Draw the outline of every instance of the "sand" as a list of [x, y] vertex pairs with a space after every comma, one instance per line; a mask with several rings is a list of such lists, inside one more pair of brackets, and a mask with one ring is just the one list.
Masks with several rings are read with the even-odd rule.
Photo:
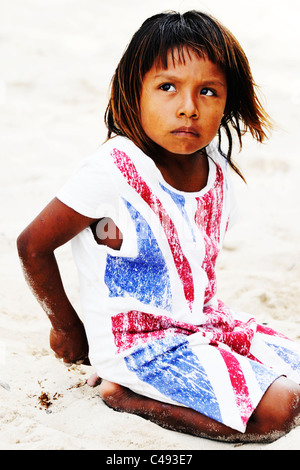
[[[107, 408], [98, 397], [97, 390], [87, 386], [85, 382], [94, 369], [84, 366], [74, 366], [67, 368], [56, 359], [49, 347], [49, 322], [25, 283], [16, 252], [15, 241], [19, 233], [50, 200], [80, 160], [95, 150], [105, 139], [103, 116], [106, 105], [109, 82], [117, 62], [132, 34], [146, 17], [166, 9], [186, 10], [196, 8], [211, 12], [226, 24], [239, 39], [249, 58], [255, 79], [261, 87], [266, 107], [278, 125], [270, 141], [261, 147], [246, 139], [243, 152], [236, 159], [248, 181], [247, 187], [234, 177], [241, 210], [240, 220], [227, 236], [224, 249], [218, 264], [219, 297], [235, 308], [253, 313], [260, 320], [300, 341], [299, 293], [300, 261], [299, 243], [300, 227], [298, 220], [300, 196], [298, 134], [300, 95], [300, 65], [299, 4], [298, 0], [236, 0], [178, 1], [154, 0], [150, 2], [113, 0], [109, 1], [95, 0], [1, 0], [0, 26], [0, 146], [1, 150], [0, 307], [0, 450], [7, 450], [163, 450], [292, 450], [300, 448], [300, 428], [296, 428], [286, 436], [270, 444], [250, 444], [239, 446], [197, 438], [162, 429], [135, 416], [117, 413]], [[80, 313], [78, 282], [69, 244], [56, 251], [68, 295]]]

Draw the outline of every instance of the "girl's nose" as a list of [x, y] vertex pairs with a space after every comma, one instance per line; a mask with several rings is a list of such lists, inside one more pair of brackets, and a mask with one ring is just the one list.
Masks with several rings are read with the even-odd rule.
[[180, 104], [179, 108], [178, 109], [178, 115], [181, 117], [185, 116], [186, 117], [190, 119], [197, 119], [199, 116], [199, 111], [195, 101], [192, 96], [188, 95], [186, 95]]

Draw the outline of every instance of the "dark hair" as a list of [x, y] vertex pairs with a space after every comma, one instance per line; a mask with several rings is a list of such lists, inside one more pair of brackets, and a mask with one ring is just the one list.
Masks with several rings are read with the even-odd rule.
[[[267, 136], [266, 131], [271, 128], [271, 121], [261, 105], [255, 90], [256, 86], [253, 79], [247, 58], [239, 43], [229, 30], [210, 15], [196, 11], [189, 11], [183, 14], [172, 12], [167, 12], [155, 15], [145, 21], [132, 38], [119, 63], [111, 83], [111, 95], [105, 115], [105, 122], [108, 129], [107, 139], [111, 138], [113, 134], [125, 136], [130, 139], [149, 156], [155, 158], [157, 147], [155, 143], [150, 140], [144, 132], [140, 122], [140, 97], [143, 79], [145, 75], [156, 62], [166, 69], [168, 52], [178, 52], [180, 60], [184, 62], [184, 51], [191, 50], [201, 57], [206, 57], [214, 63], [218, 63], [226, 74], [228, 91], [225, 111], [218, 134], [219, 138], [219, 150], [228, 161], [231, 167], [243, 178], [239, 170], [231, 160], [233, 141], [232, 130], [236, 132], [241, 149], [242, 145], [242, 137], [248, 130], [258, 142], [263, 142]], [[221, 142], [222, 130], [228, 138], [228, 145], [226, 154], [221, 148]]]

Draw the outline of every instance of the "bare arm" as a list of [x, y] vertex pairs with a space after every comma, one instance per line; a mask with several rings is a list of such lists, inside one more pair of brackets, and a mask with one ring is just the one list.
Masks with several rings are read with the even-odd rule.
[[77, 314], [66, 295], [54, 253], [55, 249], [64, 244], [95, 221], [76, 212], [55, 198], [48, 205], [19, 236], [17, 242], [18, 251], [27, 281], [32, 289], [37, 299], [47, 314], [52, 325], [50, 337], [50, 345], [57, 355], [67, 362], [73, 362], [86, 359], [88, 355], [88, 347], [83, 325]]

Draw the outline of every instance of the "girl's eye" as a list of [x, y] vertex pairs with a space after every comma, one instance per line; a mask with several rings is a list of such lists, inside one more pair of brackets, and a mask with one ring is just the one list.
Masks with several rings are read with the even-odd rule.
[[204, 88], [201, 90], [201, 94], [207, 96], [215, 96], [215, 92], [212, 90], [208, 88]]
[[162, 90], [168, 92], [172, 92], [176, 91], [175, 86], [170, 83], [166, 83], [160, 86], [161, 91]]

